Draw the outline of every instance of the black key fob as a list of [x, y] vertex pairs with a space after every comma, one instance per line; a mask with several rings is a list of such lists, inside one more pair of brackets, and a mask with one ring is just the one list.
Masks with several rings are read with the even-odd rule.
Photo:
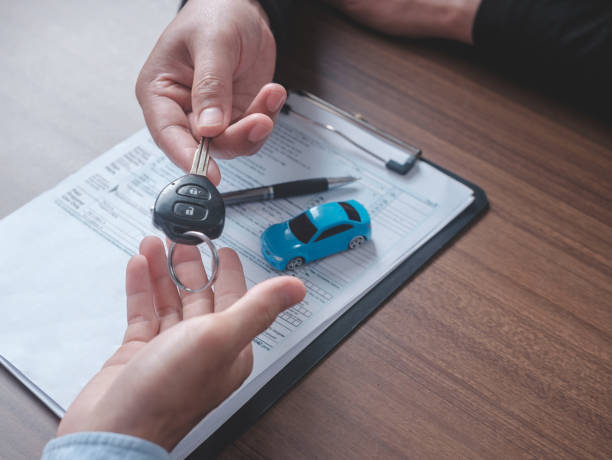
[[189, 174], [170, 183], [161, 191], [156, 200], [153, 213], [153, 222], [156, 227], [165, 233], [168, 238], [177, 243], [192, 245], [196, 245], [202, 242], [196, 237], [184, 235], [186, 231], [195, 231], [203, 233], [211, 239], [219, 238], [223, 230], [225, 218], [225, 204], [219, 192], [212, 182], [204, 176], [195, 174]]

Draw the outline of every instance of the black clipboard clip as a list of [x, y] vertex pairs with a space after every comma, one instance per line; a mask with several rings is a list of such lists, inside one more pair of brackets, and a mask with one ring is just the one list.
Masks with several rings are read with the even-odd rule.
[[281, 112], [287, 115], [292, 114], [303, 120], [337, 135], [341, 137], [345, 140], [365, 153], [384, 163], [386, 168], [399, 174], [404, 175], [408, 173], [416, 163], [418, 159], [422, 154], [421, 150], [387, 133], [372, 125], [362, 118], [351, 114], [305, 91], [295, 91], [295, 93], [308, 99], [317, 106], [352, 123], [356, 124], [361, 128], [369, 131], [375, 135], [396, 146], [406, 152], [406, 159], [402, 162], [392, 159], [383, 157], [360, 144], [347, 135], [330, 124], [320, 122], [302, 113], [296, 111], [288, 104], [283, 105]]

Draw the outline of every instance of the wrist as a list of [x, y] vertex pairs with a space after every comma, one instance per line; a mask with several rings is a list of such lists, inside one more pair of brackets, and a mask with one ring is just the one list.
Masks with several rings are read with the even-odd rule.
[[475, 16], [481, 0], [441, 0], [435, 8], [434, 16], [431, 22], [434, 26], [434, 30], [430, 33], [431, 36], [463, 42], [469, 44], [473, 44], [472, 33]]
[[[269, 27], [271, 25], [269, 16], [261, 4], [258, 0], [234, 0], [234, 3], [240, 3], [242, 7], [247, 6], [253, 7], [257, 12], [265, 24]], [[180, 5], [179, 10], [183, 8], [187, 4], [188, 4], [188, 0], [182, 0]], [[221, 4], [225, 4], [226, 0], [221, 0]], [[189, 3], [193, 3], [197, 0], [191, 0]], [[203, 2], [207, 2], [209, 0], [202, 0]]]
[[477, 10], [481, 0], [388, 0], [375, 3], [370, 0], [326, 0], [331, 4], [337, 7], [357, 20], [386, 34], [414, 37], [422, 37], [441, 38], [472, 43], [472, 30]]

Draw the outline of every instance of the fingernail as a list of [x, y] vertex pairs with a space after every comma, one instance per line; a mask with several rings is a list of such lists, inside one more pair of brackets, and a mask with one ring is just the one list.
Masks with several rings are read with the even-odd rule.
[[257, 143], [261, 141], [266, 138], [270, 132], [270, 130], [267, 126], [257, 125], [253, 128], [252, 128], [248, 136], [248, 140], [252, 143]]
[[217, 126], [223, 124], [223, 112], [217, 107], [211, 107], [203, 110], [200, 114], [199, 121], [200, 126]]
[[279, 110], [284, 102], [284, 94], [276, 92], [272, 92], [268, 97], [266, 103], [267, 101], [267, 107], [270, 112], [275, 112]]

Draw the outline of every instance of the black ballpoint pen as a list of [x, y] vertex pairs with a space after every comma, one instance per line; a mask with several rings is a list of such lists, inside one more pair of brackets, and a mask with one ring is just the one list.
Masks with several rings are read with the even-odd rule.
[[229, 192], [220, 194], [226, 205], [231, 205], [257, 201], [262, 201], [316, 193], [324, 191], [350, 183], [359, 179], [351, 176], [346, 177], [324, 178], [317, 178], [294, 181]]

